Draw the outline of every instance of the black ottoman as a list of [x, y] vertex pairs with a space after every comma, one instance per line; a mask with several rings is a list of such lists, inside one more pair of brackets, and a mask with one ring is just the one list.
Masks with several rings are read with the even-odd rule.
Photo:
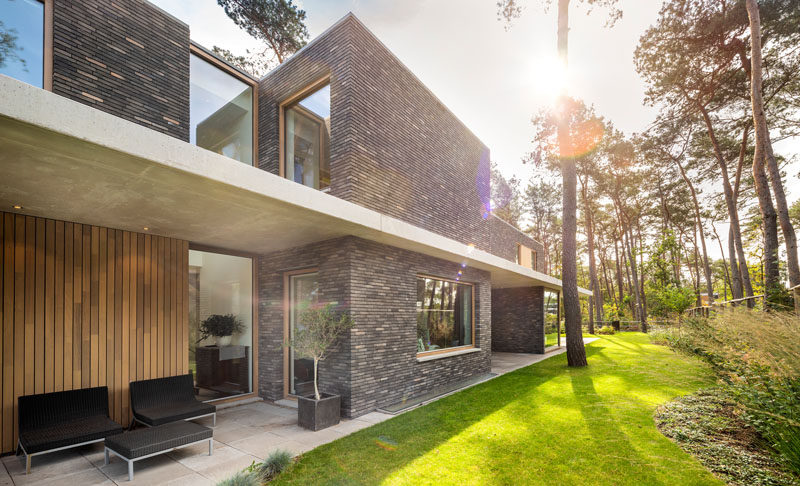
[[110, 452], [126, 461], [128, 465], [128, 472], [129, 480], [134, 480], [133, 465], [135, 461], [151, 457], [208, 440], [209, 455], [213, 454], [213, 430], [193, 422], [179, 421], [163, 425], [136, 430], [110, 437], [105, 440], [105, 464], [109, 464], [109, 456]]

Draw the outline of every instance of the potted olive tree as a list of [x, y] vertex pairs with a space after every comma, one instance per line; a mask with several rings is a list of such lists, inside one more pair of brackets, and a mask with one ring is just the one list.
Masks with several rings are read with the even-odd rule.
[[324, 360], [332, 347], [343, 333], [352, 327], [352, 322], [348, 314], [336, 311], [334, 303], [307, 306], [300, 311], [298, 320], [299, 324], [294, 331], [293, 339], [287, 344], [293, 348], [295, 357], [313, 359], [313, 375], [314, 395], [309, 397], [298, 396], [298, 425], [316, 431], [335, 425], [340, 422], [340, 413], [341, 399], [340, 395], [320, 394], [318, 386], [318, 368], [319, 362]]

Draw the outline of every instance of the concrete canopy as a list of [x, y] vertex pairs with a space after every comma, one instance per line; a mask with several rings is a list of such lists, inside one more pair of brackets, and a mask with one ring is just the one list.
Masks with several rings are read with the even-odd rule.
[[[532, 286], [561, 289], [561, 281], [486, 252], [225, 157], [2, 75], [0, 77], [0, 208], [11, 210], [13, 205], [22, 205], [24, 214], [141, 232], [147, 227], [150, 233], [187, 240], [193, 243], [252, 253], [263, 253], [350, 235], [461, 263], [491, 272], [493, 288]], [[592, 295], [588, 290], [578, 289], [582, 295]]]

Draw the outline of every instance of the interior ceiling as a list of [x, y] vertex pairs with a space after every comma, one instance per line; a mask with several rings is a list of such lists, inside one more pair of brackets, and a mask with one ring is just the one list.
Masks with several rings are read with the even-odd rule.
[[[446, 249], [431, 243], [429, 232], [405, 225], [405, 236], [383, 230], [383, 224], [361, 223], [356, 221], [383, 221], [377, 213], [354, 209], [348, 209], [364, 219], [340, 217], [292, 202], [203, 176], [7, 117], [0, 115], [0, 209], [11, 212], [14, 204], [22, 205], [24, 214], [141, 232], [145, 226], [151, 233], [187, 240], [194, 243], [252, 253], [264, 253], [348, 235], [352, 235], [441, 258], [465, 260], [472, 266], [492, 272], [493, 287], [515, 287], [537, 285], [558, 289], [560, 281], [540, 274], [537, 279], [502, 266], [510, 264], [482, 251], [456, 253], [463, 245], [453, 243]], [[413, 238], [414, 231], [425, 233], [424, 238]], [[234, 173], [242, 169], [234, 163], [229, 170]], [[277, 186], [289, 181], [269, 181]], [[332, 206], [340, 203], [338, 199], [329, 201]], [[276, 177], [259, 173], [258, 177]]]

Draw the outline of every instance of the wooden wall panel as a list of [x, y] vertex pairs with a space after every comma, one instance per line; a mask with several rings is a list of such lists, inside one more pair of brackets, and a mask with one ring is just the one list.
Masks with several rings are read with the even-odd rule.
[[21, 395], [104, 385], [109, 387], [109, 405], [112, 418], [127, 426], [129, 422], [128, 382], [188, 372], [188, 242], [163, 237], [8, 213], [0, 213], [0, 373], [0, 449], [3, 453], [12, 452], [16, 446], [17, 422], [16, 399]]

